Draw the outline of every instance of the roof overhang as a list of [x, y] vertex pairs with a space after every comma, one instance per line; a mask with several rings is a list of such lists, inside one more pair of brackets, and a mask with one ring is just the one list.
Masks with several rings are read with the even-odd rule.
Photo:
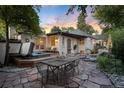
[[62, 35], [75, 38], [86, 38], [90, 36], [85, 35], [80, 35], [74, 34], [67, 32], [51, 32], [53, 33], [48, 33], [47, 36], [58, 35]]

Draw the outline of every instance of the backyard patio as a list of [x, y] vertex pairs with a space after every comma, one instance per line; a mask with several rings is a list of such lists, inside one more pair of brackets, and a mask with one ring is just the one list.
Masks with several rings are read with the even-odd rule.
[[[38, 71], [36, 66], [32, 67], [20, 68], [12, 66], [8, 66], [10, 67], [6, 67], [0, 68], [0, 87], [3, 88], [40, 88], [44, 86], [42, 86], [42, 77], [40, 73]], [[80, 59], [79, 66], [78, 65], [79, 69], [79, 74], [74, 76], [75, 77], [71, 77], [73, 81], [74, 81], [79, 84], [79, 87], [82, 88], [113, 88], [115, 87], [109, 78], [102, 72], [101, 72], [97, 66], [96, 62], [85, 61], [82, 59]], [[48, 88], [63, 88], [66, 86], [61, 86], [54, 84], [46, 84], [44, 87]], [[74, 84], [76, 83], [72, 83], [67, 86], [69, 87], [78, 87]], [[42, 70], [48, 69], [46, 65], [42, 65]]]

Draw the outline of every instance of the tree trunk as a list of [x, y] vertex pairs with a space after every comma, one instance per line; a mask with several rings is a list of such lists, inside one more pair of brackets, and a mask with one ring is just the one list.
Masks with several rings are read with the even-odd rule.
[[6, 23], [6, 49], [5, 60], [4, 65], [8, 65], [9, 53], [9, 29], [7, 21]]

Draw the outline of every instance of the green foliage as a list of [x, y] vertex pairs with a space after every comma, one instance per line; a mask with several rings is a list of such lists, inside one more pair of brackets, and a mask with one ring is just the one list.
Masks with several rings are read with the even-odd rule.
[[105, 55], [101, 55], [97, 57], [97, 61], [98, 65], [100, 68], [102, 70], [110, 74], [114, 74], [113, 73], [117, 74], [121, 75], [119, 74], [124, 75], [124, 65], [122, 61], [118, 59], [115, 59], [114, 56], [113, 56], [109, 54], [103, 54]]
[[51, 29], [51, 32], [60, 32], [61, 30], [59, 27], [55, 26]]
[[36, 34], [40, 32], [41, 32], [39, 25], [39, 18], [37, 14], [36, 9], [32, 6], [23, 6], [25, 5], [21, 6], [15, 6], [17, 5], [13, 6], [11, 5], [3, 6], [1, 4], [0, 9], [0, 19], [4, 21], [5, 23], [5, 25], [12, 26], [16, 28], [18, 26], [25, 31], [30, 32]]
[[78, 46], [75, 44], [73, 47], [74, 50], [76, 50]]
[[81, 12], [80, 15], [78, 17], [77, 28], [83, 31], [85, 29], [86, 25], [85, 21], [85, 17]]
[[86, 15], [86, 9], [87, 5], [71, 5], [66, 14], [69, 15], [70, 13], [73, 14], [75, 9], [79, 12], [80, 12], [84, 15]]
[[111, 34], [112, 36], [112, 42], [113, 46], [112, 48], [112, 52], [115, 56], [116, 58], [121, 59], [124, 63], [124, 23], [123, 25], [124, 21], [124, 8], [123, 4], [122, 6], [117, 5], [115, 6], [110, 5], [112, 6], [108, 5], [110, 6], [96, 6], [96, 8], [94, 16], [101, 21], [99, 22], [105, 25], [105, 28], [103, 30], [103, 34]]
[[113, 47], [112, 48], [112, 52], [116, 57], [117, 58], [121, 59], [124, 63], [124, 28], [122, 29], [116, 29], [112, 30], [111, 34], [112, 36]]
[[108, 26], [115, 27], [123, 27], [124, 26], [123, 22], [124, 24], [124, 6], [122, 5], [104, 5], [102, 6], [98, 6], [94, 7], [96, 8], [94, 15], [96, 18], [100, 20], [100, 23], [102, 23]]
[[5, 25], [3, 21], [1, 19], [0, 22], [0, 39], [6, 38], [5, 37]]
[[72, 13], [73, 15], [74, 9], [78, 9], [76, 10], [81, 13], [79, 14], [78, 18], [77, 27], [79, 30], [86, 32], [85, 33], [92, 35], [91, 34], [96, 32], [94, 30], [90, 25], [86, 24], [85, 19], [87, 16], [86, 11], [87, 5], [81, 5], [75, 6], [77, 5], [74, 5], [70, 6], [70, 8], [68, 10], [67, 14]]
[[105, 56], [100, 56], [97, 58], [97, 62], [100, 68], [105, 69], [109, 61], [109, 58]]
[[19, 28], [23, 29], [23, 32], [30, 32], [32, 34], [37, 34], [41, 33], [41, 30], [39, 24], [39, 16], [37, 14], [36, 10], [37, 10], [36, 8], [32, 6], [28, 6], [22, 5], [23, 6], [11, 5], [1, 5], [0, 8], [0, 20], [2, 20], [5, 24], [6, 40], [6, 50], [5, 61], [5, 65], [9, 64], [8, 63], [9, 53], [9, 27], [15, 27], [15, 28], [19, 27]]
[[88, 34], [93, 35], [91, 34], [96, 32], [94, 30], [90, 25], [86, 24], [85, 19], [86, 18], [85, 15], [84, 16], [81, 12], [80, 15], [78, 17], [77, 28], [82, 31], [83, 31]]
[[60, 29], [64, 32], [69, 31], [73, 31], [75, 29], [72, 27], [63, 27]]

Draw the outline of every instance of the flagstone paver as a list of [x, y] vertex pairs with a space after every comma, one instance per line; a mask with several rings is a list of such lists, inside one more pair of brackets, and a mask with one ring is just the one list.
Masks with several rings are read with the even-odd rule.
[[[3, 87], [8, 88], [6, 87], [13, 88], [11, 87], [16, 88], [23, 88], [21, 87], [28, 88], [40, 88], [42, 86], [41, 81], [41, 76], [38, 72], [36, 67], [32, 68], [25, 68], [23, 69], [19, 68], [19, 70], [16, 66], [17, 73], [15, 70], [15, 68], [11, 68], [11, 69], [10, 73], [8, 69], [6, 66], [7, 72], [4, 67], [4, 71], [2, 71], [1, 67], [0, 70], [0, 87]], [[114, 87], [110, 81], [105, 74], [100, 71], [97, 67], [95, 62], [88, 62], [80, 61], [79, 68], [79, 75], [76, 75], [73, 79], [80, 84], [80, 88], [98, 88], [102, 87], [103, 88], [110, 87]], [[54, 87], [56, 86], [50, 85], [46, 86], [49, 87]], [[46, 69], [46, 66], [43, 66], [43, 69]], [[74, 86], [73, 84], [72, 86]], [[60, 87], [59, 85], [58, 87]], [[9, 68], [10, 70], [10, 67]]]
[[94, 83], [89, 81], [85, 81], [83, 85], [84, 87], [89, 88], [100, 88], [100, 85]]
[[27, 78], [21, 78], [21, 83], [25, 83], [29, 81], [28, 80]]

